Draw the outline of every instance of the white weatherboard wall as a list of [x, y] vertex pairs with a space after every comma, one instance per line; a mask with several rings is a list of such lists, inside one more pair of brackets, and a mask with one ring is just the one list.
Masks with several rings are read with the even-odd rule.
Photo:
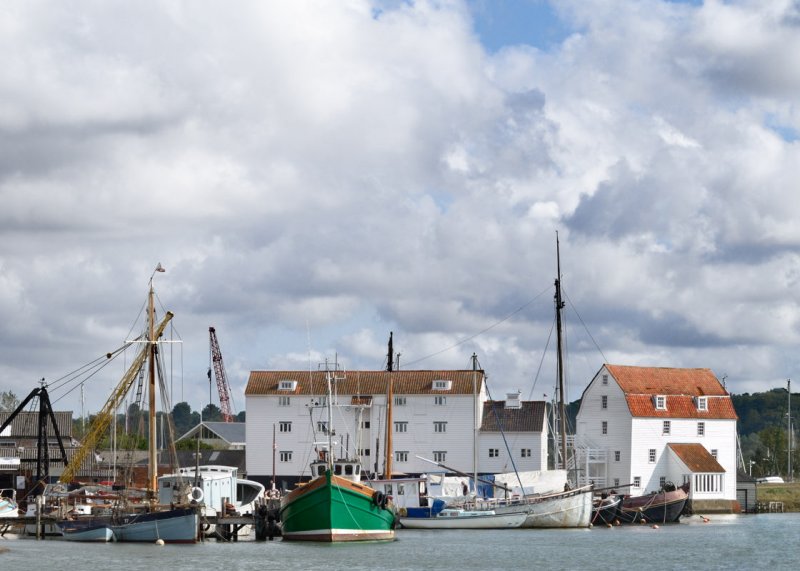
[[[631, 482], [631, 415], [623, 391], [604, 367], [595, 377], [584, 392], [579, 411], [576, 420], [577, 425], [576, 434], [578, 441], [585, 441], [589, 446], [607, 450], [607, 485], [611, 486], [617, 478], [622, 486]], [[607, 435], [602, 433], [602, 421], [607, 421]], [[607, 396], [607, 408], [602, 408], [602, 396]], [[615, 460], [615, 451], [620, 451], [620, 461]], [[603, 384], [603, 375], [607, 375], [607, 384]], [[641, 493], [631, 488], [629, 493], [636, 494]]]
[[[498, 432], [485, 432], [480, 434], [479, 447], [479, 471], [486, 473], [499, 473], [512, 472], [515, 466], [518, 472], [538, 471], [547, 469], [547, 433], [531, 433], [509, 432], [505, 433], [505, 442], [502, 434]], [[496, 457], [489, 457], [489, 449], [496, 449], [500, 454]], [[531, 457], [522, 457], [522, 449], [530, 449]], [[510, 456], [506, 446], [506, 442], [511, 451]]]

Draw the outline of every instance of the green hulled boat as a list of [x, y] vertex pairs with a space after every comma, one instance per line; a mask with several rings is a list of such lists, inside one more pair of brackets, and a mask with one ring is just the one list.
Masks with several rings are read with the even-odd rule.
[[[396, 513], [389, 497], [361, 483], [361, 462], [356, 459], [333, 459], [334, 444], [331, 429], [328, 433], [327, 450], [317, 450], [318, 457], [311, 464], [312, 481], [293, 490], [281, 499], [280, 517], [283, 539], [328, 542], [391, 540], [395, 537]], [[331, 397], [331, 376], [330, 371], [326, 375], [328, 393], [326, 403], [328, 418], [327, 426], [332, 428]]]
[[386, 495], [354, 480], [361, 465], [352, 461], [334, 461], [332, 469], [323, 462], [312, 463], [312, 470], [319, 475], [309, 483], [298, 488], [282, 498], [280, 514], [283, 538], [287, 540], [299, 540], [332, 542], [347, 541], [394, 540], [396, 515]]

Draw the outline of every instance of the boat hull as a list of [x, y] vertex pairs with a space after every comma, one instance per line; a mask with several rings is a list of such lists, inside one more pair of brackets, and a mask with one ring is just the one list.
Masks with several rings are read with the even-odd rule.
[[281, 500], [280, 518], [282, 525], [282, 535], [285, 540], [333, 542], [376, 540], [392, 540], [395, 536], [395, 515], [391, 509], [376, 505], [374, 499], [376, 493], [369, 487], [332, 475], [328, 471], [311, 482], [294, 490]]
[[581, 528], [590, 526], [592, 514], [592, 486], [588, 486], [574, 490], [522, 499], [516, 502], [506, 503], [493, 508], [496, 513], [526, 513], [526, 518], [521, 527], [526, 528]]
[[58, 525], [62, 533], [64, 540], [80, 542], [109, 542], [114, 540], [114, 533], [108, 525], [93, 523], [85, 523], [78, 521], [68, 521], [66, 522], [60, 522]]
[[446, 510], [437, 516], [427, 517], [401, 517], [399, 520], [402, 527], [410, 529], [497, 529], [520, 528], [526, 519], [528, 514], [522, 513], [499, 514], [491, 513], [484, 513], [477, 515], [473, 512], [467, 512], [463, 515], [457, 513], [449, 514], [448, 512], [456, 510]]
[[192, 508], [184, 508], [165, 511], [126, 515], [114, 519], [110, 527], [117, 542], [154, 542], [161, 539], [166, 543], [193, 543], [197, 542], [199, 518], [197, 511]]
[[684, 510], [689, 496], [683, 489], [679, 488], [672, 491], [624, 498], [618, 514], [619, 520], [623, 523], [677, 523]]
[[593, 507], [591, 521], [592, 525], [609, 525], [614, 524], [617, 519], [622, 500], [621, 496], [611, 496], [604, 498], [595, 500]]

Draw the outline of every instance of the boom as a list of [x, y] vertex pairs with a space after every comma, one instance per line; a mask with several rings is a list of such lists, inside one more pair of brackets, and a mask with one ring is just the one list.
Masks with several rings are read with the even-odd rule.
[[209, 327], [211, 356], [219, 395], [220, 405], [220, 409], [222, 413], [224, 422], [233, 422], [233, 415], [230, 400], [230, 392], [224, 366], [221, 352], [214, 327]]

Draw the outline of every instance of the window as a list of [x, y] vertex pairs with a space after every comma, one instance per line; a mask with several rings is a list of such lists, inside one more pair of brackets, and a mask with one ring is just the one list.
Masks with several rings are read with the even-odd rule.
[[446, 432], [447, 422], [445, 421], [434, 421], [434, 432], [437, 433], [442, 433]]
[[494, 458], [499, 457], [499, 449], [495, 448], [489, 448], [489, 458]]
[[448, 380], [434, 380], [432, 386], [433, 390], [450, 390], [452, 381]]
[[438, 406], [442, 406], [446, 405], [446, 397], [444, 396], [435, 396], [434, 399], [434, 405]]
[[697, 397], [697, 410], [700, 411], [706, 411], [708, 410], [708, 406], [707, 397]]
[[656, 461], [656, 449], [649, 449], [648, 459], [649, 463], [655, 463]]
[[617, 462], [619, 462], [621, 459], [621, 451], [618, 450], [614, 452], [615, 460]]
[[700, 436], [704, 436], [705, 434], [705, 422], [698, 422], [697, 425], [697, 435]]
[[364, 429], [369, 429], [371, 424], [369, 420], [363, 420], [362, 423], [361, 427]]
[[404, 421], [397, 421], [399, 422], [394, 422], [395, 432], [400, 433], [406, 433], [408, 428], [408, 422]]
[[666, 419], [663, 423], [662, 433], [665, 435], [669, 435], [671, 432], [671, 421], [667, 420]]
[[278, 405], [281, 406], [290, 406], [291, 397], [287, 396], [280, 396], [278, 401]]
[[292, 460], [292, 451], [280, 451], [279, 455], [281, 463], [282, 462], [291, 462]]
[[666, 402], [666, 396], [662, 395], [656, 395], [655, 398], [655, 406], [656, 410], [665, 410], [667, 409]]
[[608, 376], [607, 374], [603, 374], [602, 377], [602, 385], [608, 385]]
[[661, 476], [659, 480], [659, 486], [662, 490], [666, 483], [666, 478], [665, 476]]
[[531, 449], [529, 448], [522, 448], [521, 451], [521, 457], [523, 458], [527, 458], [531, 457]]
[[386, 483], [388, 484], [384, 484], [384, 493], [387, 495], [394, 495], [393, 489], [393, 485], [390, 483]]
[[603, 435], [607, 435], [608, 433], [608, 422], [606, 421], [602, 421], [601, 431]]
[[635, 476], [633, 479], [633, 487], [638, 488], [642, 487], [641, 486], [641, 477], [639, 476]]
[[694, 479], [693, 490], [695, 493], [718, 492], [724, 492], [724, 481], [723, 474], [694, 474], [693, 479]]
[[601, 408], [603, 409], [607, 409], [608, 407], [608, 396], [606, 395], [602, 395], [601, 398]]
[[362, 449], [359, 451], [359, 455], [363, 457], [366, 456], [370, 456], [370, 449]]
[[446, 460], [446, 451], [433, 451], [433, 457], [434, 461], [439, 462], [445, 462]]
[[327, 421], [318, 421], [317, 424], [317, 431], [327, 435], [328, 432]]
[[407, 451], [395, 451], [394, 456], [395, 461], [398, 462], [407, 462], [408, 460], [408, 456], [409, 452]]
[[620, 481], [619, 478], [614, 478], [614, 486], [617, 487], [620, 485]]
[[718, 458], [718, 449], [711, 449], [711, 456], [716, 459]]
[[403, 483], [398, 483], [397, 486], [397, 495], [405, 495], [405, 484]]
[[407, 402], [407, 400], [405, 396], [395, 396], [394, 399], [394, 405], [397, 406], [406, 406]]
[[280, 421], [279, 424], [279, 431], [282, 433], [286, 433], [291, 432], [291, 428], [292, 424], [290, 421]]
[[280, 380], [279, 383], [278, 390], [289, 391], [294, 391], [297, 385], [297, 381], [293, 380]]

